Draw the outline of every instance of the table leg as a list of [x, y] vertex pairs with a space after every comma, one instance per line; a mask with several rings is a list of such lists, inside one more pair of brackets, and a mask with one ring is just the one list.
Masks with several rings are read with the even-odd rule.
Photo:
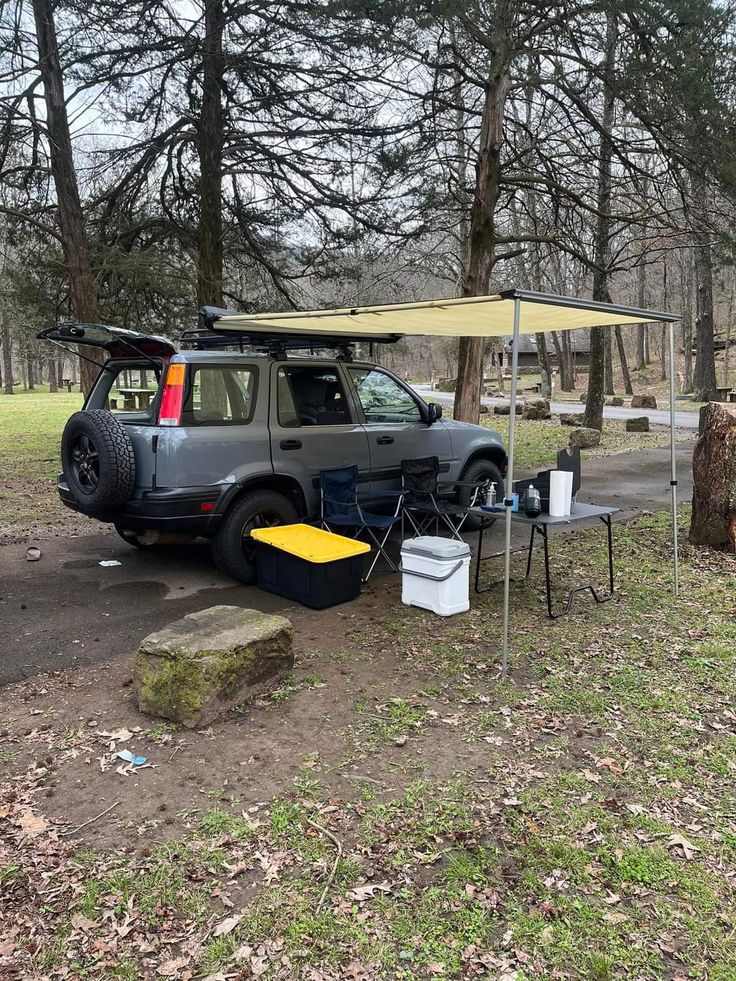
[[576, 595], [584, 592], [589, 591], [597, 604], [603, 604], [613, 599], [614, 593], [613, 544], [611, 515], [600, 516], [607, 529], [608, 562], [609, 580], [609, 592], [601, 595], [592, 584], [588, 583], [574, 588], [569, 591], [565, 599], [564, 605], [557, 613], [553, 609], [552, 600], [547, 529], [542, 525], [538, 529], [543, 539], [544, 549], [545, 584], [548, 614], [551, 619], [557, 619], [569, 613]]
[[531, 573], [531, 569], [533, 554], [534, 539], [536, 526], [532, 524], [531, 530], [526, 569], [525, 579], [529, 579]]

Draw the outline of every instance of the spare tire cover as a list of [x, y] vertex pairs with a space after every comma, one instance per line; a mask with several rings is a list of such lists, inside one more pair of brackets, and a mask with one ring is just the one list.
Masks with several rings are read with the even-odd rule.
[[80, 509], [91, 515], [98, 515], [118, 508], [130, 498], [135, 484], [135, 461], [132, 443], [124, 427], [110, 412], [100, 409], [79, 411], [70, 417], [63, 432], [61, 446], [62, 466], [70, 492]]

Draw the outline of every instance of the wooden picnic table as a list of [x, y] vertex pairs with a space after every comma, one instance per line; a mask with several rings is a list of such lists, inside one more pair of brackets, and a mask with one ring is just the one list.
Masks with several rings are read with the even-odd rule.
[[148, 408], [155, 394], [154, 390], [146, 388], [117, 388], [118, 393], [123, 396], [125, 408], [133, 408], [142, 411]]

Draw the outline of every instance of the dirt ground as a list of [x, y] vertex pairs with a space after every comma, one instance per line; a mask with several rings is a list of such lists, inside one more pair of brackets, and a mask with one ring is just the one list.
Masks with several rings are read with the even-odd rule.
[[[294, 617], [297, 664], [292, 677], [203, 731], [185, 731], [137, 713], [127, 658], [47, 674], [4, 688], [0, 702], [0, 978], [40, 981], [269, 978], [275, 981], [400, 981], [441, 978], [529, 981], [643, 979], [732, 981], [736, 974], [734, 774], [736, 770], [736, 722], [733, 677], [736, 570], [733, 557], [683, 547], [683, 593], [673, 598], [666, 516], [617, 526], [620, 598], [599, 608], [582, 599], [571, 617], [552, 623], [545, 615], [539, 576], [513, 590], [513, 655], [509, 680], [499, 679], [500, 596], [475, 597], [470, 612], [447, 620], [401, 605], [397, 580], [378, 579], [350, 606]], [[556, 543], [552, 555], [563, 581], [605, 577], [605, 551], [593, 530], [572, 550]], [[152, 765], [130, 773], [113, 755], [120, 747], [148, 757]]]

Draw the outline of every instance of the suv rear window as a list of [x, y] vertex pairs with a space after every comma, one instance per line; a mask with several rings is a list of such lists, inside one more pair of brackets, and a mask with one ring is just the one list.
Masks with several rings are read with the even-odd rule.
[[253, 366], [229, 367], [221, 366], [203, 366], [192, 369], [189, 390], [182, 414], [183, 426], [202, 425], [244, 425], [251, 421], [254, 412], [257, 369]]
[[87, 409], [106, 408], [124, 423], [149, 424], [153, 423], [154, 407], [162, 377], [162, 368], [153, 366], [147, 362], [143, 365], [139, 363], [112, 360], [107, 361], [104, 370], [102, 370], [86, 403]]

